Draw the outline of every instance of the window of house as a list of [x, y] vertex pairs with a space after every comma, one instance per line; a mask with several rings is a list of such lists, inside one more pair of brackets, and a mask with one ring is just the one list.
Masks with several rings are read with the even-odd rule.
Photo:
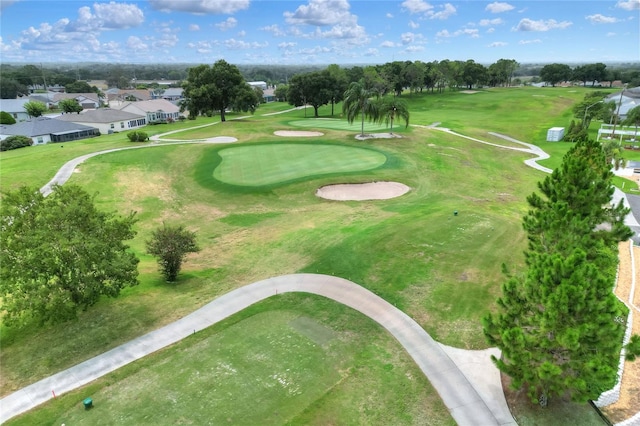
[[126, 128], [125, 127], [124, 122], [121, 122], [120, 124], [122, 129]]
[[111, 129], [114, 129], [115, 128], [114, 123], [111, 123], [110, 126]]

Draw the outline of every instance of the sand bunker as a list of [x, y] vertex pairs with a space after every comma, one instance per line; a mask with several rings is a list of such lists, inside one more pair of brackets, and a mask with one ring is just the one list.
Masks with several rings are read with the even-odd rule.
[[356, 139], [361, 140], [373, 139], [377, 139], [384, 138], [382, 139], [395, 138], [402, 138], [402, 136], [392, 133], [382, 133], [364, 134], [364, 135], [359, 133], [355, 137]]
[[316, 196], [330, 200], [343, 201], [354, 200], [358, 201], [365, 200], [377, 200], [388, 199], [398, 197], [408, 192], [410, 188], [403, 184], [396, 182], [371, 182], [373, 183], [355, 184], [342, 184], [330, 185], [319, 188], [316, 192]]
[[314, 131], [304, 131], [284, 130], [278, 130], [280, 131], [275, 131], [274, 134], [278, 136], [289, 137], [314, 137], [323, 136], [324, 134], [325, 133]]

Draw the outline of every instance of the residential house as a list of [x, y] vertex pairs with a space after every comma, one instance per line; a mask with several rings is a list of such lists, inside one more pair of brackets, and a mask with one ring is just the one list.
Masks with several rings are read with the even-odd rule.
[[80, 105], [85, 109], [96, 109], [102, 106], [102, 100], [98, 94], [94, 93], [56, 93], [53, 97], [53, 102], [56, 106], [62, 99], [73, 99], [77, 100]]
[[146, 116], [148, 123], [152, 123], [174, 121], [178, 119], [180, 115], [180, 108], [167, 100], [163, 99], [153, 99], [153, 100], [134, 102], [129, 102], [122, 105], [119, 109], [125, 111]]
[[121, 132], [138, 129], [147, 125], [147, 120], [145, 115], [109, 108], [102, 108], [94, 110], [87, 110], [80, 113], [73, 113], [63, 114], [56, 117], [59, 120], [81, 124], [99, 129], [102, 134], [108, 134], [117, 132]]
[[31, 120], [21, 122], [11, 125], [0, 125], [0, 140], [3, 140], [10, 136], [18, 135], [30, 137], [33, 141], [34, 145], [45, 144], [51, 142], [67, 142], [101, 135], [97, 128], [71, 122], [68, 122], [48, 117], [38, 117]]
[[0, 99], [0, 111], [3, 111], [11, 115], [17, 122], [22, 121], [29, 119], [29, 116], [24, 108], [24, 104], [31, 100], [28, 98], [21, 98], [19, 99]]
[[121, 102], [129, 102], [146, 101], [152, 99], [152, 92], [147, 89], [110, 89], [106, 92], [109, 103], [116, 101], [116, 103]]
[[604, 99], [605, 102], [609, 102], [613, 101], [618, 106], [616, 111], [619, 116], [620, 120], [626, 119], [627, 113], [632, 109], [640, 105], [640, 86], [628, 89], [624, 89], [620, 92], [615, 93], [611, 94]]
[[183, 99], [183, 89], [181, 88], [168, 88], [164, 90], [165, 91], [161, 94], [161, 98], [169, 101], [175, 104], [179, 100]]

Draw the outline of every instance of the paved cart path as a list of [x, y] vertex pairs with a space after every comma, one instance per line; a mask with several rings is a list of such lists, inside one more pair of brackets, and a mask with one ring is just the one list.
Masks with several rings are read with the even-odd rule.
[[435, 341], [410, 317], [380, 297], [361, 286], [342, 278], [316, 274], [293, 274], [263, 280], [231, 291], [181, 319], [59, 373], [24, 388], [0, 400], [0, 422], [26, 411], [52, 398], [52, 391], [59, 395], [84, 385], [112, 371], [180, 340], [248, 307], [255, 303], [280, 293], [291, 292], [305, 292], [324, 296], [355, 309], [374, 320], [391, 333], [405, 349], [430, 381], [459, 425], [515, 425], [504, 398], [498, 372], [489, 359], [490, 351], [468, 351], [442, 346]]

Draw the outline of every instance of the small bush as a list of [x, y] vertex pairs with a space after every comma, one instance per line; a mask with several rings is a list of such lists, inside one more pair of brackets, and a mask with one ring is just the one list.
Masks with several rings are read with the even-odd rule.
[[16, 123], [16, 121], [12, 115], [5, 111], [0, 111], [0, 124], [11, 125]]
[[27, 136], [15, 135], [16, 136], [11, 136], [1, 141], [0, 142], [0, 151], [6, 151], [20, 148], [33, 145], [33, 140]]
[[147, 134], [147, 133], [140, 131], [134, 131], [127, 133], [127, 135], [128, 139], [132, 142], [143, 142], [148, 140], [149, 138]]

